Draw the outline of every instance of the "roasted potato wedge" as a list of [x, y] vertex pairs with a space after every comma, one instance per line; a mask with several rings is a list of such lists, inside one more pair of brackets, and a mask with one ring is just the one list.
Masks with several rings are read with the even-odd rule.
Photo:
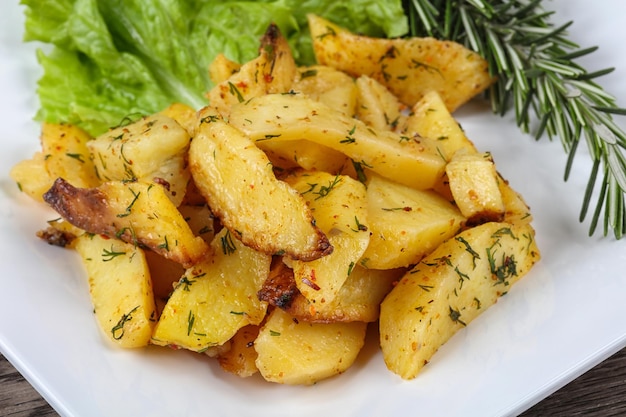
[[188, 267], [199, 261], [208, 250], [208, 246], [202, 238], [194, 235], [182, 216], [171, 201], [162, 187], [154, 183], [136, 182], [107, 182], [95, 188], [76, 188], [61, 178], [44, 194], [44, 200], [66, 220], [76, 226], [88, 232], [118, 238], [126, 242], [148, 248], [169, 259]]
[[109, 340], [123, 348], [142, 347], [148, 345], [157, 319], [157, 313], [153, 293], [149, 269], [142, 249], [132, 244], [94, 234], [83, 234], [74, 241], [73, 246], [80, 255], [88, 275], [90, 293], [95, 315], [100, 327]]
[[527, 273], [540, 258], [534, 237], [534, 230], [528, 224], [514, 225], [505, 223], [489, 222], [464, 231], [442, 244], [403, 277], [381, 304], [380, 323], [380, 342], [385, 362], [390, 370], [405, 379], [413, 379], [437, 350], [458, 331], [466, 326], [510, 290], [511, 286]]
[[334, 249], [332, 254], [313, 261], [295, 261], [289, 262], [294, 271], [296, 286], [312, 305], [321, 305], [332, 302], [367, 248], [370, 238], [368, 225], [365, 185], [347, 176], [330, 174], [325, 172], [301, 172], [285, 180], [304, 197], [314, 216], [316, 223], [327, 236]]
[[413, 265], [433, 250], [445, 240], [453, 236], [464, 226], [466, 219], [454, 205], [444, 198], [431, 190], [416, 190], [372, 174], [367, 185], [367, 198], [368, 216], [371, 235], [369, 245], [359, 263], [367, 268], [380, 269], [391, 269]]
[[235, 105], [230, 112], [229, 123], [242, 131], [255, 142], [306, 139], [339, 151], [377, 173], [400, 183], [419, 189], [429, 189], [441, 178], [445, 170], [445, 163], [438, 151], [417, 140], [388, 131], [376, 131], [361, 121], [347, 116], [321, 103], [298, 94], [270, 94]]
[[147, 182], [154, 182], [162, 185], [176, 207], [182, 202], [190, 176], [187, 166], [186, 156], [191, 138], [188, 132], [173, 119], [162, 114], [155, 114], [128, 125], [118, 127], [88, 142], [87, 145], [92, 155], [98, 174], [102, 181], [130, 181], [139, 180]]
[[436, 141], [437, 147], [448, 162], [456, 152], [462, 149], [471, 152], [477, 152], [475, 146], [467, 137], [459, 124], [454, 118], [446, 106], [439, 93], [435, 91], [428, 91], [424, 95], [412, 108], [401, 129], [403, 133], [408, 136], [412, 136], [416, 134], [422, 137], [431, 139]]
[[295, 321], [291, 316], [279, 309], [274, 309], [260, 330], [254, 345], [257, 355], [256, 364], [262, 376], [268, 381], [283, 384], [295, 384], [308, 385], [341, 373], [348, 369], [354, 362], [364, 344], [367, 324], [362, 322], [340, 323], [312, 323]]
[[457, 206], [466, 218], [469, 225], [474, 225], [490, 221], [503, 221], [505, 214], [505, 206], [500, 189], [497, 172], [492, 158], [489, 153], [479, 153], [463, 150], [454, 154], [446, 167], [446, 171], [451, 193]]
[[190, 147], [189, 158], [190, 167], [195, 183], [208, 202], [213, 212], [232, 233], [245, 244], [269, 254], [284, 253], [295, 259], [310, 260], [319, 258], [332, 252], [332, 248], [325, 234], [314, 224], [313, 217], [303, 198], [291, 187], [282, 181], [276, 179], [266, 155], [244, 134], [212, 114], [209, 108], [200, 113], [200, 121], [196, 135]]
[[232, 236], [231, 232], [224, 228], [215, 237], [211, 245], [212, 251], [203, 260], [187, 270], [178, 283], [164, 308], [154, 332], [152, 343], [167, 346], [174, 346], [200, 352], [210, 347], [222, 345], [231, 339], [241, 327], [251, 324], [260, 324], [266, 313], [267, 303], [258, 299], [256, 295], [267, 278], [271, 260], [270, 256], [248, 248]]
[[232, 75], [212, 88], [208, 94], [209, 103], [218, 113], [227, 118], [231, 108], [234, 104], [247, 101], [251, 98], [273, 93], [283, 93], [289, 91], [297, 73], [297, 68], [290, 47], [277, 26], [272, 23], [268, 28], [262, 39], [257, 58], [244, 64]]
[[488, 71], [488, 63], [476, 53], [457, 43], [429, 38], [401, 38], [393, 39], [373, 38], [354, 34], [316, 15], [309, 15], [308, 19], [315, 54], [319, 64], [332, 66], [355, 77], [366, 75], [384, 84], [403, 102], [412, 107], [427, 91], [434, 90], [441, 95], [450, 113], [492, 84], [493, 80]]
[[44, 154], [41, 152], [35, 152], [32, 158], [22, 160], [12, 167], [9, 174], [11, 178], [15, 181], [20, 191], [24, 193], [37, 202], [43, 202], [43, 195], [50, 187], [56, 178], [51, 177], [46, 167]]

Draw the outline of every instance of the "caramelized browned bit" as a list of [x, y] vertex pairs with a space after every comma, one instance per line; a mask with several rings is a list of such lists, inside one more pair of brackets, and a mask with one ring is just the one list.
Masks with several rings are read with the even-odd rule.
[[161, 185], [155, 183], [114, 181], [104, 183], [95, 188], [77, 188], [60, 177], [43, 196], [44, 200], [62, 216], [69, 223], [89, 233], [103, 235], [121, 240], [144, 248], [148, 248], [168, 259], [187, 267], [194, 265], [209, 251], [208, 245], [202, 238], [195, 235], [179, 211], [169, 198]]
[[47, 229], [41, 230], [36, 233], [37, 237], [38, 237], [45, 241], [49, 244], [54, 246], [65, 247], [69, 246], [76, 237], [74, 234], [64, 231], [58, 229], [54, 227], [48, 227]]
[[74, 186], [62, 178], [58, 178], [47, 192], [43, 196], [44, 201], [46, 202], [65, 219], [73, 225], [90, 233], [114, 236], [117, 232], [112, 218], [112, 214], [108, 204], [106, 195], [96, 188], [79, 188]]
[[294, 275], [292, 269], [285, 265], [279, 257], [275, 258], [268, 277], [264, 283], [262, 288], [257, 293], [259, 300], [265, 301], [274, 306], [283, 309], [287, 309], [299, 292], [294, 279]]

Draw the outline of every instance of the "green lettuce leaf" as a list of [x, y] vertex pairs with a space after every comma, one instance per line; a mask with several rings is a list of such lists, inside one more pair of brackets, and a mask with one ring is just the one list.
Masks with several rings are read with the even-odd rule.
[[260, 38], [270, 23], [276, 23], [287, 38], [299, 64], [313, 64], [314, 60], [306, 18], [307, 13], [319, 14], [353, 31], [373, 36], [400, 37], [409, 31], [401, 0], [376, 1], [368, 0], [272, 0], [247, 1], [185, 0], [22, 0], [26, 18], [24, 40], [47, 44], [37, 54], [44, 73], [38, 84], [40, 106], [36, 120], [77, 124], [94, 136], [127, 120], [159, 111], [175, 102], [185, 103], [197, 109], [207, 104], [205, 93], [212, 87], [207, 68], [218, 52], [237, 62], [249, 61], [257, 55]]

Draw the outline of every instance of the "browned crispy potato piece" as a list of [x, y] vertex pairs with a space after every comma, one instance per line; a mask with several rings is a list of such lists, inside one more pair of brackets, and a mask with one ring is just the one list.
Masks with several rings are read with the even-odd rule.
[[218, 84], [209, 91], [208, 95], [210, 106], [223, 116], [227, 117], [232, 106], [237, 103], [246, 101], [253, 97], [257, 97], [269, 93], [283, 93], [289, 91], [297, 72], [297, 68], [289, 45], [277, 26], [272, 23], [268, 28], [262, 39], [257, 58], [242, 65], [237, 72]]
[[309, 23], [315, 55], [319, 64], [332, 66], [353, 76], [367, 75], [384, 84], [407, 105], [412, 106], [428, 91], [437, 90], [451, 112], [484, 90], [493, 82], [488, 70], [488, 63], [477, 54], [457, 43], [429, 38], [399, 38], [395, 39], [373, 38], [354, 34], [318, 16], [309, 15]]
[[196, 263], [208, 251], [208, 246], [201, 237], [196, 237], [180, 213], [169, 199], [162, 187], [153, 183], [133, 182], [107, 182], [95, 188], [76, 188], [60, 177], [44, 195], [44, 200], [64, 218], [69, 222], [90, 233], [105, 235], [118, 238], [126, 242], [149, 248], [165, 257], [188, 267]]
[[528, 224], [513, 225], [505, 223], [489, 222], [464, 231], [440, 245], [435, 251], [425, 258], [403, 277], [381, 304], [380, 323], [380, 341], [384, 359], [389, 369], [406, 380], [414, 378], [437, 350], [450, 338], [495, 303], [500, 296], [508, 292], [513, 284], [525, 275], [540, 258], [532, 227]]
[[242, 132], [226, 123], [207, 108], [200, 112], [200, 122], [189, 152], [189, 164], [196, 185], [207, 200], [212, 210], [225, 226], [246, 245], [269, 254], [283, 253], [294, 259], [309, 260], [317, 259], [332, 252], [332, 248], [326, 236], [314, 223], [313, 217], [303, 198], [292, 187], [276, 178], [266, 155]]

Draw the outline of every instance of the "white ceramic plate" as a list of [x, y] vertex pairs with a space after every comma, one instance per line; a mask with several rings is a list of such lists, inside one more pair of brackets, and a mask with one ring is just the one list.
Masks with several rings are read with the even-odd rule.
[[[626, 241], [587, 236], [587, 224], [579, 224], [577, 218], [589, 166], [586, 157], [579, 158], [570, 182], [562, 183], [565, 156], [558, 142], [535, 141], [519, 132], [510, 117], [500, 118], [491, 114], [486, 106], [473, 104], [456, 114], [469, 135], [481, 149], [493, 152], [498, 168], [531, 204], [543, 260], [496, 305], [446, 344], [417, 378], [409, 383], [388, 372], [376, 347], [366, 348], [355, 366], [345, 374], [310, 387], [291, 387], [265, 383], [259, 378], [241, 379], [224, 373], [214, 362], [197, 355], [154, 348], [126, 351], [111, 347], [102, 337], [94, 319], [82, 266], [71, 252], [48, 246], [33, 236], [54, 214], [22, 196], [7, 175], [10, 166], [37, 150], [39, 128], [31, 119], [37, 106], [35, 87], [39, 72], [33, 54], [35, 45], [21, 45], [22, 17], [16, 1], [3, 1], [0, 6], [0, 197], [0, 283], [0, 349], [62, 416], [214, 415], [225, 416], [361, 416], [372, 415], [481, 416], [516, 415], [626, 345]], [[626, 106], [626, 59], [623, 55], [625, 2], [618, 0], [602, 0], [592, 8], [587, 0], [545, 2], [547, 7], [557, 10], [555, 21], [576, 20], [569, 33], [583, 46], [600, 45], [601, 49], [583, 63], [592, 69], [616, 66], [618, 70], [601, 81]]]

